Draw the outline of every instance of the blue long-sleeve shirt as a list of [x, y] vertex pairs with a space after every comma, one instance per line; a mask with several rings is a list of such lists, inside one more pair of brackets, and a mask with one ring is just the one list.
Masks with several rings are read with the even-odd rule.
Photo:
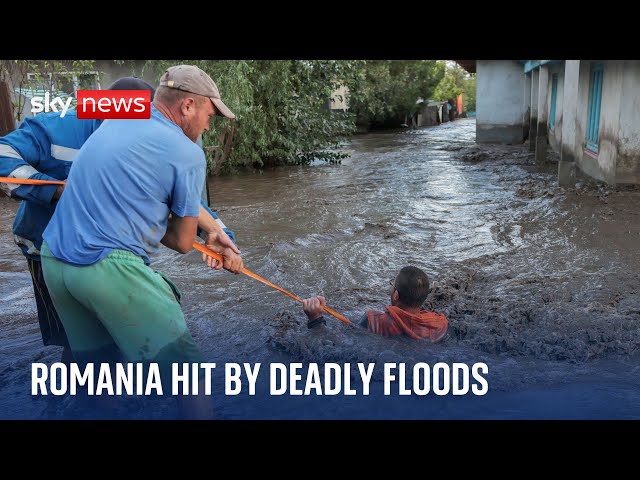
[[[52, 180], [66, 180], [76, 155], [80, 148], [89, 137], [101, 124], [101, 120], [89, 120], [77, 119], [75, 111], [69, 110], [63, 118], [57, 113], [43, 113], [25, 119], [16, 130], [0, 138], [0, 176], [27, 179]], [[0, 183], [0, 189], [13, 198], [22, 200], [13, 224], [14, 239], [27, 258], [39, 260], [43, 232], [52, 217], [55, 207], [51, 200], [57, 187], [53, 185], [25, 185]], [[221, 225], [235, 243], [235, 236], [208, 207], [203, 200], [202, 205]]]
[[[26, 118], [16, 130], [0, 138], [0, 176], [27, 179], [54, 180], [66, 180], [75, 156], [84, 142], [99, 126], [101, 122], [97, 120], [83, 120], [76, 118], [76, 111], [68, 111], [64, 118], [58, 113], [45, 113]], [[13, 198], [22, 200], [13, 224], [14, 239], [28, 258], [38, 260], [42, 241], [42, 233], [54, 212], [55, 206], [51, 201], [57, 186], [27, 185], [0, 183], [0, 188]]]

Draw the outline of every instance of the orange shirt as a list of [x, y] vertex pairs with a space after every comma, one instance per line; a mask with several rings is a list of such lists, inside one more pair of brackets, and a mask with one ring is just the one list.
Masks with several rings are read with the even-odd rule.
[[386, 312], [382, 312], [371, 310], [367, 312], [368, 324], [369, 330], [378, 335], [385, 336], [395, 336], [405, 334], [411, 338], [418, 340], [423, 339], [427, 339], [432, 342], [436, 342], [440, 340], [446, 335], [448, 328], [448, 320], [444, 315], [424, 310], [415, 315], [393, 306], [386, 306]]

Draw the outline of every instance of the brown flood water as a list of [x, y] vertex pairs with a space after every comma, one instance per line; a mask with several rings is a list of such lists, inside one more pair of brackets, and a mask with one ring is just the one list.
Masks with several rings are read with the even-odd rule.
[[[434, 345], [402, 339], [383, 339], [329, 317], [325, 332], [308, 332], [301, 304], [246, 276], [206, 270], [196, 251], [183, 256], [164, 248], [153, 260], [153, 267], [170, 275], [183, 292], [183, 308], [194, 337], [210, 362], [250, 362], [425, 363], [487, 362], [491, 395], [453, 399], [414, 397], [401, 401], [392, 398], [324, 397], [320, 409], [310, 399], [282, 401], [284, 397], [221, 396], [215, 400], [220, 416], [227, 418], [640, 418], [640, 347], [640, 189], [633, 187], [608, 187], [584, 180], [573, 189], [556, 186], [555, 163], [537, 168], [527, 146], [475, 146], [475, 120], [465, 119], [432, 128], [358, 136], [346, 147], [353, 155], [338, 165], [317, 164], [266, 170], [210, 180], [212, 207], [235, 233], [247, 268], [300, 297], [325, 294], [329, 306], [355, 321], [365, 310], [388, 304], [388, 282], [403, 265], [412, 264], [425, 269], [433, 283], [426, 307], [448, 315], [451, 330], [443, 342]], [[41, 345], [27, 264], [10, 237], [16, 202], [0, 197], [0, 404], [4, 405], [3, 418], [32, 418], [46, 406], [44, 400], [26, 395], [15, 386], [29, 378], [31, 361], [56, 362], [60, 351]]]

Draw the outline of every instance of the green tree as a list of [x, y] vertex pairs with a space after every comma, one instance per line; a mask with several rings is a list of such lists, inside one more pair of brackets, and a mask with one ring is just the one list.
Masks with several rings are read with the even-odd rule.
[[168, 66], [183, 63], [196, 65], [210, 75], [218, 86], [224, 101], [237, 116], [235, 123], [222, 118], [215, 118], [211, 129], [203, 135], [203, 145], [206, 152], [210, 171], [216, 174], [247, 166], [308, 163], [314, 159], [335, 161], [348, 155], [338, 148], [355, 130], [353, 114], [332, 112], [326, 107], [332, 91], [340, 85], [346, 84], [351, 71], [352, 62], [324, 60], [320, 61], [290, 60], [278, 61], [264, 60], [218, 61], [174, 60], [170, 61], [149, 61], [145, 66], [160, 76]]
[[375, 126], [397, 126], [404, 121], [405, 117], [413, 115], [420, 107], [417, 101], [431, 98], [436, 87], [444, 74], [444, 65], [437, 61], [429, 60], [400, 61], [394, 60], [375, 60], [361, 62], [355, 65], [356, 69], [350, 80], [349, 88], [350, 92], [349, 101], [350, 110], [357, 115], [357, 123]]
[[476, 74], [471, 74], [467, 79], [466, 77], [464, 81], [463, 92], [463, 107], [465, 112], [472, 112], [476, 110]]
[[456, 98], [461, 94], [463, 99], [463, 110], [466, 112], [475, 111], [476, 93], [476, 78], [475, 74], [470, 74], [457, 64], [449, 63], [446, 67], [446, 72], [444, 77], [438, 85], [434, 94], [434, 99], [444, 101], [449, 99]]
[[448, 63], [450, 64], [446, 64], [446, 70], [444, 76], [435, 90], [434, 95], [435, 100], [445, 101], [451, 99], [456, 98], [463, 93], [465, 72], [461, 67], [456, 64]]

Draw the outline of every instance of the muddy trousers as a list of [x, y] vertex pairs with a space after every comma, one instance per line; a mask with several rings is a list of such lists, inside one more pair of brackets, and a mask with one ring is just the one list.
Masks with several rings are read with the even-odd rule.
[[187, 328], [179, 302], [181, 294], [175, 285], [165, 276], [147, 266], [142, 259], [129, 251], [114, 250], [108, 256], [92, 265], [80, 266], [71, 265], [56, 259], [44, 242], [41, 252], [44, 275], [51, 297], [66, 331], [75, 360], [81, 365], [91, 362], [157, 362], [164, 383], [171, 378], [171, 363], [197, 363], [205, 361]]
[[51, 345], [55, 345], [65, 347], [69, 347], [67, 337], [62, 323], [51, 299], [43, 274], [41, 261], [27, 258], [28, 269], [31, 275], [36, 303], [38, 319], [43, 342], [44, 346]]

